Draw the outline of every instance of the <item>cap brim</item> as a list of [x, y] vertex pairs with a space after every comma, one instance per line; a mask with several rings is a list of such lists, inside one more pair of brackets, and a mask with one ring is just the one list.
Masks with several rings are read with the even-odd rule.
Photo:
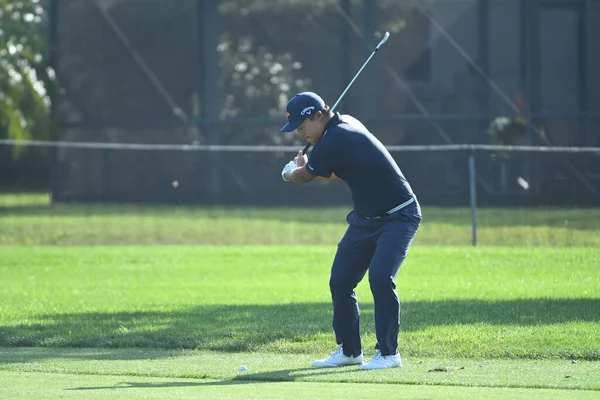
[[297, 129], [303, 122], [304, 121], [300, 121], [298, 122], [289, 122], [284, 125], [280, 130], [280, 132], [291, 132]]

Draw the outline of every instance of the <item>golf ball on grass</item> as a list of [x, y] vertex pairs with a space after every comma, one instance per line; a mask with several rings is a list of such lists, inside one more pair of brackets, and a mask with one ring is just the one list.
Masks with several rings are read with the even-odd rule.
[[247, 369], [247, 367], [243, 365], [242, 365], [239, 367], [239, 371], [246, 371]]

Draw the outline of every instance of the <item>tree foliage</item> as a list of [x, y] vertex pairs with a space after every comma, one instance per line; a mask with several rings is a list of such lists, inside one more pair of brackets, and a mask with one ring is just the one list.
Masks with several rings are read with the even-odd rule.
[[44, 10], [39, 0], [0, 0], [0, 137], [6, 137], [17, 140], [34, 139], [48, 139], [52, 137], [52, 131], [49, 127], [49, 116], [50, 100], [48, 94], [49, 89], [53, 82], [54, 75], [52, 69], [48, 65]]
[[[338, 32], [339, 21], [343, 21], [339, 0], [222, 0], [218, 2], [219, 12], [230, 23], [218, 39], [221, 95], [221, 119], [260, 116], [282, 117], [287, 100], [297, 92], [311, 89], [311, 72], [305, 68], [310, 61], [305, 50], [312, 45], [314, 38], [307, 35], [313, 29], [310, 24], [320, 24], [319, 33], [324, 40]], [[18, 140], [29, 139], [50, 139], [54, 137], [49, 118], [50, 99], [48, 94], [54, 83], [54, 72], [48, 64], [47, 16], [40, 0], [0, 0], [0, 136]], [[380, 0], [378, 4], [380, 19], [377, 29], [398, 32], [404, 29], [411, 10], [428, 3], [392, 0]], [[361, 14], [366, 3], [362, 0], [349, 0], [354, 20], [360, 25]], [[304, 30], [288, 24], [295, 21], [298, 26], [304, 21]], [[132, 23], [141, 24], [138, 11]], [[280, 36], [286, 38], [276, 46], [272, 45]], [[272, 30], [283, 25], [292, 29]], [[256, 25], [248, 25], [245, 21], [255, 21]], [[298, 43], [297, 47], [285, 45], [288, 43]], [[113, 3], [132, 4], [122, 0]], [[82, 74], [86, 72], [81, 70], [73, 73]], [[152, 10], [149, 4], [145, 11]], [[274, 18], [276, 23], [269, 23]]]
[[[361, 30], [364, 6], [374, 6], [361, 0], [349, 0], [347, 9], [343, 9], [340, 0], [221, 0], [218, 6], [224, 28], [220, 36], [218, 46], [219, 54], [221, 119], [252, 117], [258, 116], [283, 118], [287, 101], [296, 93], [307, 90], [321, 90], [315, 88], [312, 79], [315, 75], [315, 58], [320, 58], [323, 68], [333, 79], [337, 79], [335, 70], [329, 68], [340, 64], [335, 58], [338, 53], [340, 27], [344, 26], [354, 35], [353, 52], [360, 52], [381, 38], [386, 29], [395, 34], [404, 31], [412, 22], [406, 20], [420, 15], [418, 9], [428, 7], [421, 3], [393, 0], [380, 0], [377, 4], [379, 15], [375, 32], [365, 33], [364, 40], [353, 31], [353, 24]], [[242, 138], [234, 128], [229, 132], [221, 132], [221, 141], [234, 142], [289, 144], [296, 140], [295, 135], [282, 135], [278, 130], [266, 136], [257, 129], [256, 134], [249, 133], [247, 127]], [[328, 49], [316, 50], [316, 43]]]

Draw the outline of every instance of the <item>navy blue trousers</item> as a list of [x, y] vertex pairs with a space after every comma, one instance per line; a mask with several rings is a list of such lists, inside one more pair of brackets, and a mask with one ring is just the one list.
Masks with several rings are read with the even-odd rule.
[[355, 288], [369, 270], [369, 282], [374, 301], [374, 311], [377, 347], [383, 355], [395, 355], [398, 350], [398, 337], [400, 326], [400, 303], [396, 290], [395, 278], [401, 264], [405, 258], [421, 222], [420, 204], [416, 201], [397, 212], [379, 219], [365, 219], [360, 217], [353, 211], [347, 215], [348, 229], [340, 242], [333, 262], [329, 284], [333, 303], [333, 328], [337, 343], [343, 346], [344, 355], [356, 356], [362, 352], [360, 333], [360, 313]]

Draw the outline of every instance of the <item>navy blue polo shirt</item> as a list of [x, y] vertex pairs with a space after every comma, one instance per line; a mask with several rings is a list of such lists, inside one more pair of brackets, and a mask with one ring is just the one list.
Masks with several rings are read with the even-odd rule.
[[351, 193], [355, 211], [361, 216], [378, 216], [408, 200], [413, 194], [412, 189], [395, 161], [384, 146], [362, 123], [352, 116], [336, 113], [327, 123], [325, 133], [321, 140], [314, 146], [305, 169], [312, 175], [329, 178], [333, 173], [348, 184]]

